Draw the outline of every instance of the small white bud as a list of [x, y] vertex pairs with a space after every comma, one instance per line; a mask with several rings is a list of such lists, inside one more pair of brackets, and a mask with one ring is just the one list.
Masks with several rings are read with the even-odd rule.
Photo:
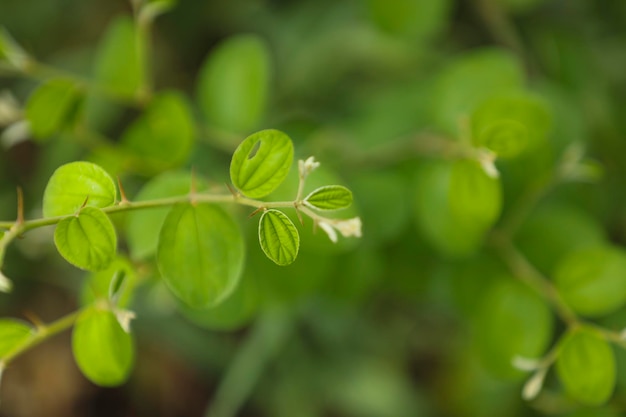
[[11, 291], [12, 289], [12, 281], [8, 278], [0, 271], [0, 292], [4, 292], [7, 293]]
[[115, 315], [119, 323], [122, 328], [126, 333], [130, 333], [130, 324], [131, 320], [135, 319], [136, 315], [133, 311], [121, 309], [115, 309]]
[[320, 166], [319, 162], [315, 161], [313, 155], [305, 160], [299, 160], [298, 164], [299, 168], [299, 173], [302, 178], [306, 178], [309, 174]]
[[338, 240], [337, 234], [333, 227], [330, 224], [323, 221], [320, 221], [318, 224], [321, 229], [325, 231], [328, 236], [333, 243], [336, 243]]
[[512, 366], [522, 371], [534, 371], [542, 367], [541, 360], [528, 358], [516, 355], [512, 361]]
[[522, 391], [522, 398], [528, 401], [533, 400], [538, 395], [541, 390], [543, 386], [544, 380], [548, 370], [548, 368], [540, 368], [533, 375], [525, 384]]
[[362, 223], [360, 217], [357, 217], [346, 220], [339, 221], [334, 224], [335, 228], [345, 237], [352, 237], [350, 236], [358, 237], [362, 237], [362, 233], [361, 229], [362, 227]]
[[499, 178], [499, 171], [495, 165], [495, 161], [497, 156], [494, 152], [484, 148], [480, 148], [478, 152], [477, 159], [481, 166], [483, 170], [489, 177], [494, 178]]

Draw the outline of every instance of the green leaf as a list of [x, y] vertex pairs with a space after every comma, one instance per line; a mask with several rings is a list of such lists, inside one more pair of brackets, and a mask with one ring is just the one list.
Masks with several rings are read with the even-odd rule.
[[447, 24], [451, 8], [452, 2], [448, 0], [431, 1], [427, 0], [418, 1], [414, 0], [368, 0], [367, 3], [370, 15], [373, 21], [383, 30], [393, 34], [420, 37], [425, 37], [433, 35], [443, 30]]
[[[128, 214], [127, 221], [127, 238], [130, 251], [133, 259], [145, 259], [151, 257], [156, 253], [160, 230], [170, 209], [169, 207], [157, 207], [147, 210], [133, 211]], [[191, 175], [186, 172], [166, 172], [154, 178], [143, 187], [132, 201], [141, 201], [186, 195], [189, 193], [192, 181]]]
[[521, 64], [514, 54], [505, 50], [493, 48], [475, 50], [459, 58], [442, 71], [437, 81], [435, 100], [432, 107], [436, 121], [440, 127], [453, 134], [458, 134], [462, 119], [468, 119], [476, 107], [492, 95], [521, 90], [524, 83], [524, 72]]
[[344, 186], [336, 185], [330, 185], [318, 188], [310, 193], [304, 200], [304, 204], [312, 208], [322, 210], [334, 210], [346, 208], [350, 206], [353, 200], [351, 191]]
[[59, 222], [54, 233], [55, 244], [60, 254], [70, 263], [79, 268], [91, 271], [97, 271], [105, 269], [111, 263], [115, 256], [117, 245], [117, 239], [114, 227], [109, 218], [99, 208], [85, 207], [75, 216], [68, 217]]
[[551, 310], [542, 298], [527, 287], [515, 281], [511, 276], [498, 277], [481, 299], [481, 306], [476, 317], [475, 324], [476, 341], [483, 364], [495, 375], [499, 377], [514, 380], [524, 377], [525, 373], [513, 367], [512, 363], [515, 356], [530, 358], [542, 357], [551, 339], [553, 327], [553, 316]]
[[233, 155], [230, 167], [230, 174], [233, 184], [245, 195], [252, 198], [258, 198], [266, 196], [276, 189], [286, 178], [292, 164], [294, 151], [291, 139], [285, 134], [277, 130], [267, 129], [250, 135], [238, 146]]
[[0, 319], [0, 362], [8, 354], [19, 348], [22, 344], [32, 337], [35, 333], [35, 329], [33, 327], [22, 321], [13, 319]]
[[181, 94], [174, 92], [167, 92], [158, 95], [152, 100], [147, 108], [138, 119], [134, 121], [124, 133], [121, 142], [124, 149], [141, 159], [142, 164], [154, 172], [160, 172], [165, 169], [180, 165], [186, 161], [190, 153], [195, 136], [194, 125], [189, 107], [185, 99]]
[[259, 222], [259, 241], [262, 249], [266, 256], [278, 265], [288, 265], [295, 261], [299, 248], [299, 235], [297, 230], [293, 223], [283, 212], [274, 209], [270, 209], [263, 212]]
[[239, 280], [244, 260], [244, 243], [238, 227], [232, 218], [220, 207], [211, 205], [176, 204], [167, 216], [161, 230], [157, 251], [157, 262], [164, 281], [177, 297], [192, 308], [204, 308], [218, 304], [231, 294]]
[[116, 386], [125, 382], [131, 372], [134, 360], [134, 348], [131, 336], [122, 329], [116, 317], [111, 311], [99, 309], [94, 307], [86, 310], [81, 313], [74, 327], [72, 342], [73, 351], [76, 362], [82, 373], [92, 382], [101, 386]]
[[127, 17], [119, 17], [111, 23], [99, 46], [96, 58], [95, 78], [102, 87], [116, 94], [129, 97], [135, 96], [143, 82], [143, 67], [137, 43], [136, 29], [131, 19]]
[[597, 317], [611, 313], [623, 306], [626, 301], [626, 251], [616, 247], [602, 246], [581, 249], [570, 253], [560, 262], [555, 271], [555, 282], [558, 290], [566, 303], [579, 314], [592, 317]]
[[30, 96], [26, 105], [26, 118], [29, 123], [32, 132], [35, 137], [39, 139], [43, 139], [48, 137], [65, 127], [70, 118], [79, 97], [79, 89], [75, 82], [67, 79], [51, 79], [40, 85]]
[[423, 164], [417, 171], [415, 193], [415, 211], [417, 223], [426, 239], [440, 252], [449, 258], [463, 258], [475, 253], [481, 246], [484, 236], [497, 219], [500, 213], [502, 199], [499, 179], [489, 177], [477, 162], [461, 160], [453, 162], [437, 161]]
[[579, 329], [566, 334], [560, 342], [560, 349], [556, 364], [557, 373], [567, 393], [573, 398], [583, 404], [591, 406], [597, 406], [606, 402], [610, 397], [614, 389], [616, 376], [615, 371], [616, 365], [613, 350], [605, 340], [591, 330]]
[[206, 120], [213, 125], [225, 130], [237, 132], [246, 132], [256, 127], [259, 123], [266, 107], [271, 69], [271, 65], [268, 47], [262, 39], [253, 35], [239, 35], [228, 39], [216, 47], [206, 59], [201, 68], [197, 91], [200, 107]]
[[75, 214], [86, 202], [86, 206], [102, 208], [114, 205], [116, 197], [116, 186], [109, 174], [100, 167], [92, 163], [79, 161], [66, 164], [56, 169], [45, 188], [43, 200], [43, 213], [45, 217], [51, 217]]
[[473, 141], [476, 146], [482, 146], [492, 150], [501, 158], [513, 158], [524, 152], [532, 149], [546, 140], [551, 126], [551, 112], [543, 100], [531, 93], [519, 93], [501, 95], [488, 99], [474, 111], [471, 117], [473, 136]]

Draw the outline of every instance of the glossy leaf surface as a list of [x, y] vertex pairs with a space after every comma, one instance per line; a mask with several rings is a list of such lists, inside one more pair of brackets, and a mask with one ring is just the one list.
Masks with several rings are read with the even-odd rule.
[[291, 139], [285, 134], [276, 130], [271, 129], [258, 132], [249, 136], [238, 146], [233, 155], [230, 167], [230, 174], [233, 184], [245, 195], [252, 198], [258, 198], [266, 196], [276, 189], [286, 178], [292, 164], [294, 151]]
[[63, 165], [54, 172], [45, 188], [43, 200], [43, 212], [45, 217], [50, 217], [75, 214], [83, 205], [102, 208], [115, 204], [116, 194], [116, 186], [109, 174], [100, 167], [92, 163], [79, 161]]

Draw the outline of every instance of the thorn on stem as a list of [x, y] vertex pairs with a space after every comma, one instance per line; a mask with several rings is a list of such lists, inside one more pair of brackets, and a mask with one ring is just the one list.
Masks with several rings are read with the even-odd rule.
[[39, 329], [45, 327], [45, 325], [43, 321], [33, 312], [29, 310], [24, 312], [24, 314], [25, 318], [29, 320], [30, 322], [34, 324], [35, 327]]
[[24, 201], [22, 188], [18, 186], [17, 189], [17, 214], [16, 225], [20, 225], [24, 223]]
[[225, 184], [235, 199], [239, 197], [239, 196], [238, 192], [228, 183], [225, 183]]
[[267, 209], [264, 207], [259, 207], [253, 211], [248, 217], [248, 218], [252, 218], [253, 217], [257, 214], [262, 211], [264, 211]]
[[120, 195], [121, 199], [120, 204], [126, 204], [130, 202], [127, 198], [124, 187], [123, 186], [121, 180], [119, 176], [117, 176], [118, 187], [120, 192]]
[[85, 199], [80, 208], [79, 211], [86, 207], [87, 204], [90, 197], [91, 196], [87, 195], [86, 199]]
[[302, 215], [300, 211], [297, 203], [295, 202], [294, 201], [294, 206], [296, 213], [301, 225], [304, 226], [304, 223]]

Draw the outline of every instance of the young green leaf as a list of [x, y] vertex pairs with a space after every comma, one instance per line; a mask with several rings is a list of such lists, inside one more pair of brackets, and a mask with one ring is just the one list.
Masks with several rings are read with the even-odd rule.
[[336, 210], [346, 208], [350, 206], [353, 200], [352, 193], [350, 190], [343, 186], [337, 185], [331, 185], [318, 188], [310, 193], [304, 200], [303, 203], [311, 208], [321, 210]]
[[259, 241], [262, 249], [266, 256], [278, 265], [287, 265], [292, 263], [296, 259], [299, 248], [299, 235], [297, 230], [293, 223], [283, 212], [273, 209], [269, 209], [264, 212], [261, 217], [259, 223]]
[[261, 38], [251, 35], [240, 35], [228, 39], [215, 48], [207, 58], [203, 64], [200, 72], [197, 92], [201, 110], [209, 123], [227, 131], [246, 132], [258, 125], [265, 110], [269, 86], [271, 68], [268, 47]]
[[557, 289], [567, 304], [580, 314], [592, 317], [601, 316], [613, 312], [623, 306], [626, 301], [626, 252], [620, 248], [608, 246], [601, 246], [581, 249], [570, 253], [556, 266], [555, 279]]
[[392, 34], [409, 36], [422, 38], [434, 35], [444, 29], [449, 18], [452, 2], [449, 0], [427, 1], [401, 0], [368, 0], [367, 3], [372, 20], [383, 30]]
[[62, 129], [69, 119], [79, 97], [79, 89], [74, 81], [63, 79], [51, 79], [38, 87], [29, 98], [26, 107], [26, 116], [33, 134], [37, 139], [44, 139]]
[[157, 251], [157, 262], [163, 279], [173, 293], [191, 308], [204, 308], [216, 305], [230, 295], [238, 283], [242, 269], [244, 256], [244, 244], [238, 226], [230, 216], [218, 206], [206, 205], [176, 204], [167, 216], [161, 230]]
[[566, 334], [560, 342], [560, 351], [556, 363], [557, 373], [567, 393], [576, 400], [588, 406], [597, 406], [606, 402], [613, 392], [616, 380], [616, 365], [613, 351], [610, 345], [602, 338], [591, 330], [579, 329]]
[[68, 217], [59, 222], [54, 233], [55, 244], [60, 254], [70, 263], [82, 269], [93, 271], [98, 271], [107, 268], [115, 256], [117, 245], [117, 239], [114, 227], [110, 220], [100, 209], [92, 207], [85, 207], [75, 216]]
[[109, 174], [100, 167], [92, 163], [79, 161], [63, 165], [54, 172], [45, 189], [43, 200], [43, 213], [45, 217], [51, 217], [74, 214], [84, 205], [94, 207], [103, 208], [114, 204], [116, 197], [116, 186]]
[[34, 335], [35, 330], [33, 327], [22, 321], [13, 319], [0, 319], [0, 361], [8, 354], [15, 349], [20, 347], [23, 343]]
[[185, 98], [180, 94], [173, 92], [166, 92], [155, 97], [144, 112], [123, 134], [121, 142], [124, 149], [137, 156], [147, 168], [155, 172], [160, 172], [167, 168], [179, 165], [186, 161], [191, 150], [195, 134], [191, 112]]
[[453, 163], [449, 187], [449, 203], [453, 214], [457, 217], [467, 219], [482, 227], [487, 228], [493, 224], [499, 217], [502, 205], [502, 196], [500, 179], [489, 176], [478, 162], [473, 160], [460, 160]]
[[131, 335], [123, 330], [114, 313], [93, 307], [81, 312], [73, 330], [72, 345], [74, 356], [77, 364], [83, 374], [94, 383], [101, 386], [117, 386], [126, 381], [132, 368], [134, 360], [134, 348]]
[[286, 177], [292, 164], [294, 151], [291, 139], [285, 134], [277, 130], [267, 129], [250, 135], [238, 146], [233, 155], [230, 167], [230, 174], [233, 184], [245, 195], [252, 198], [259, 198], [268, 195], [280, 185]]
[[121, 17], [111, 23], [98, 49], [95, 70], [95, 79], [105, 88], [114, 93], [129, 97], [135, 96], [143, 82], [143, 68], [137, 42], [136, 29], [131, 19], [127, 17]]

